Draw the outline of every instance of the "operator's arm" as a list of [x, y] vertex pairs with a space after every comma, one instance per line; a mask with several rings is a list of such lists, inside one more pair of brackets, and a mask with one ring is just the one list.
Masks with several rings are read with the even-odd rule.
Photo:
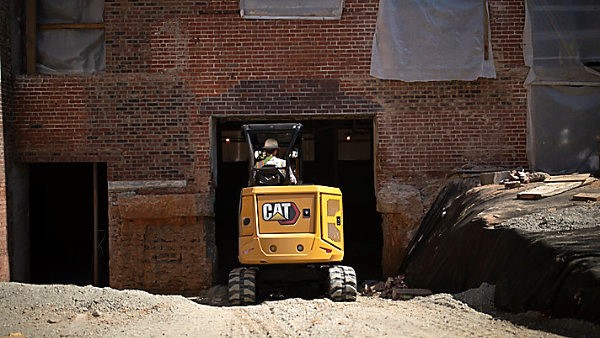
[[[275, 167], [279, 168], [286, 168], [286, 160], [281, 159], [276, 157], [272, 157], [268, 162], [265, 162], [265, 164], [277, 166]], [[297, 178], [296, 178], [292, 168], [291, 167], [289, 168], [290, 182], [293, 184], [297, 184]], [[285, 170], [280, 170], [281, 171], [285, 176]]]

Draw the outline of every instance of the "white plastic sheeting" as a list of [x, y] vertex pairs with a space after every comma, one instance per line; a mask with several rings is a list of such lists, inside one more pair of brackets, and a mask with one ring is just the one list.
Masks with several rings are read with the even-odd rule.
[[526, 0], [526, 20], [524, 36], [524, 48], [525, 62], [530, 68], [530, 72], [526, 81], [527, 84], [534, 82], [557, 82], [600, 83], [600, 2], [596, 0], [576, 0], [572, 1], [556, 0]]
[[36, 14], [37, 12], [37, 23], [41, 24], [50, 23], [99, 23], [103, 22], [103, 16], [104, 0], [44, 0], [42, 1], [37, 1]]
[[579, 172], [597, 172], [599, 168], [598, 158], [600, 129], [600, 4], [597, 0], [526, 0], [526, 20], [524, 34], [524, 59], [530, 70], [526, 82], [528, 89], [528, 156], [531, 168], [553, 174]]
[[[490, 42], [490, 34], [487, 25], [487, 3], [482, 0], [406, 0], [402, 1], [392, 0], [380, 0], [376, 28], [373, 41], [371, 64], [371, 75], [378, 78], [407, 81], [475, 80], [480, 77], [495, 78], [495, 70]], [[486, 54], [486, 43], [488, 49]]]
[[[36, 50], [37, 72], [43, 74], [82, 74], [103, 71], [105, 67], [104, 29], [39, 29], [36, 38]], [[37, 24], [44, 24], [103, 23], [103, 16], [104, 0], [76, 0], [72, 1], [54, 0], [37, 1]]]
[[52, 30], [38, 31], [37, 38], [37, 72], [43, 74], [70, 74], [91, 73], [104, 70], [105, 66], [104, 37], [104, 31], [96, 29], [92, 30], [88, 29], [63, 29], [61, 30]]
[[528, 119], [528, 150], [529, 158], [532, 169], [553, 174], [560, 174], [578, 172], [597, 172], [599, 167], [598, 148], [598, 141], [595, 137], [600, 136], [600, 87], [550, 86], [530, 86], [528, 95], [530, 109]]

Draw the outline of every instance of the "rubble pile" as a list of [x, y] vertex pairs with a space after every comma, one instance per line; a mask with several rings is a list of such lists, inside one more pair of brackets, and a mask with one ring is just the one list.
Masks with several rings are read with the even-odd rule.
[[406, 300], [411, 299], [417, 296], [427, 296], [432, 294], [431, 290], [425, 289], [419, 289], [409, 288], [405, 282], [403, 274], [395, 277], [389, 277], [385, 282], [381, 281], [366, 281], [360, 288], [361, 294], [365, 296], [377, 296], [388, 299], [397, 300]]
[[527, 172], [521, 169], [519, 170], [513, 170], [507, 173], [507, 177], [503, 179], [500, 183], [504, 185], [506, 189], [510, 189], [522, 186], [522, 184], [526, 184], [534, 182], [542, 182], [546, 180], [551, 175], [541, 172]]

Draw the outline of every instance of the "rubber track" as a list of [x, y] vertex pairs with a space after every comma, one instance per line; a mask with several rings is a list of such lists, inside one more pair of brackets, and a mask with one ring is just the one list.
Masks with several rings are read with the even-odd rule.
[[355, 301], [357, 296], [357, 285], [356, 274], [353, 268], [345, 266], [334, 266], [329, 268], [329, 296], [334, 301]]
[[247, 268], [243, 267], [241, 268], [236, 268], [231, 271], [229, 275], [228, 288], [228, 297], [231, 305], [241, 305], [256, 304], [256, 268]]

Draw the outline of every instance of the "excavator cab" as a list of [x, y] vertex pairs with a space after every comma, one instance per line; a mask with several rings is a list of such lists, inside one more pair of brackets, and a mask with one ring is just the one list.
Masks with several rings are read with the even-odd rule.
[[[243, 125], [242, 130], [250, 151], [248, 186], [275, 186], [296, 184], [300, 182], [297, 177], [301, 178], [302, 170], [300, 163], [301, 153], [301, 147], [296, 146], [301, 142], [301, 135], [302, 125], [297, 123], [289, 123], [291, 124], [249, 125]], [[268, 139], [276, 142], [278, 152], [278, 156], [281, 160], [278, 165], [268, 164], [269, 152], [270, 149], [264, 149]]]
[[[302, 154], [301, 145], [302, 123], [283, 123], [278, 124], [249, 124], [241, 127], [249, 149], [248, 186], [241, 191], [238, 223], [239, 235], [238, 257], [242, 266], [230, 271], [228, 283], [228, 298], [231, 305], [255, 304], [259, 289], [273, 283], [282, 284], [318, 280], [333, 301], [355, 301], [357, 294], [357, 279], [353, 268], [337, 264], [343, 260], [344, 250], [342, 193], [338, 188], [319, 185], [302, 184]], [[277, 152], [273, 152], [276, 143]]]

